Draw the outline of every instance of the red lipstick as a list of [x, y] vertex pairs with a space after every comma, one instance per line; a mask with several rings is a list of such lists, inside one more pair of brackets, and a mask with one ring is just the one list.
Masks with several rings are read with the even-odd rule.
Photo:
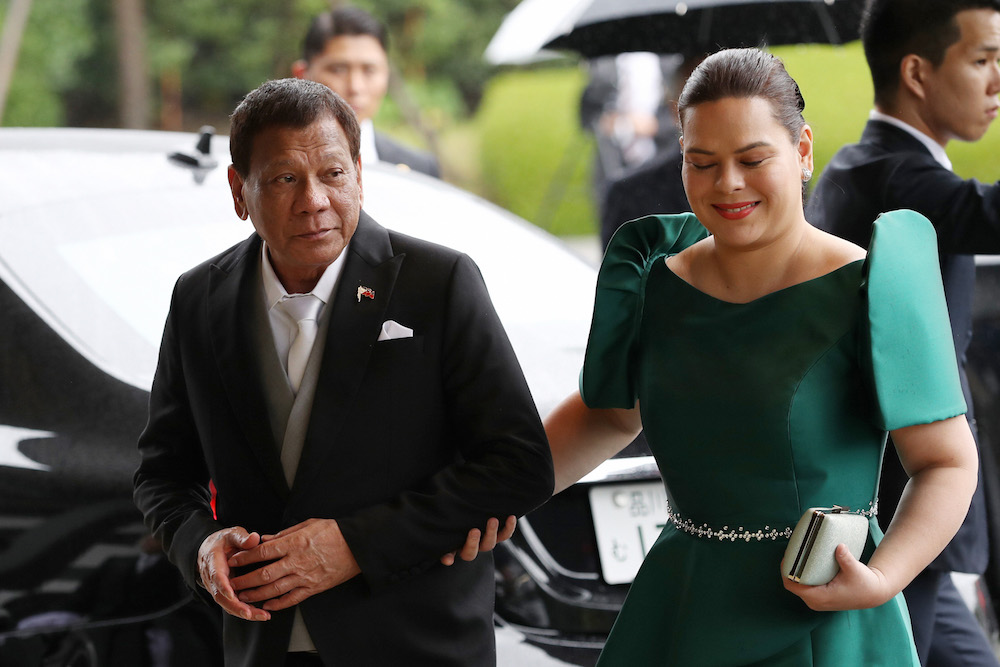
[[712, 204], [713, 208], [724, 218], [728, 220], [738, 220], [746, 217], [751, 214], [759, 203], [755, 200], [750, 202], [739, 202], [730, 204], [720, 205]]

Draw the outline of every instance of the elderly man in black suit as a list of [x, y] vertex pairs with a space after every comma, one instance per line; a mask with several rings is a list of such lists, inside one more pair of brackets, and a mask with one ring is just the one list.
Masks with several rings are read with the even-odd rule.
[[[1000, 0], [868, 0], [862, 24], [862, 38], [875, 89], [875, 107], [859, 143], [843, 147], [833, 158], [817, 183], [807, 210], [807, 218], [815, 225], [864, 246], [870, 241], [872, 220], [881, 212], [902, 208], [914, 209], [928, 217], [937, 229], [944, 284], [963, 384], [973, 427], [972, 404], [965, 369], [966, 351], [970, 342], [975, 268], [973, 253], [1000, 253], [1000, 184], [987, 185], [955, 175], [944, 149], [951, 139], [974, 141], [981, 138], [997, 115], [1000, 86]], [[956, 591], [948, 573], [952, 571], [983, 573], [989, 557], [985, 501], [982, 478], [964, 526], [943, 554], [905, 590], [920, 660], [927, 665], [998, 665], [997, 660]], [[885, 526], [892, 515], [907, 477], [894, 456], [884, 466], [880, 502], [880, 520]]]
[[[358, 124], [349, 106], [326, 86], [310, 81], [286, 79], [265, 84], [245, 97], [232, 116], [230, 184], [236, 212], [255, 226], [250, 238], [182, 275], [175, 286], [150, 399], [149, 422], [139, 441], [141, 462], [135, 476], [135, 501], [189, 585], [224, 608], [226, 665], [492, 665], [495, 661], [493, 618], [494, 571], [491, 556], [441, 565], [440, 555], [461, 547], [466, 530], [507, 516], [524, 514], [548, 498], [553, 488], [552, 461], [532, 397], [475, 264], [458, 252], [386, 230], [364, 213]], [[213, 514], [209, 482], [217, 489]]]
[[440, 178], [440, 168], [437, 160], [432, 154], [406, 146], [375, 130], [372, 120], [378, 111], [387, 92], [390, 74], [388, 56], [388, 35], [385, 25], [369, 13], [357, 7], [345, 6], [317, 15], [313, 20], [305, 36], [303, 58], [293, 64], [292, 72], [295, 77], [313, 80], [326, 85], [341, 96], [352, 106], [361, 123], [361, 155], [363, 163], [370, 164], [377, 160], [402, 166], [435, 177]]

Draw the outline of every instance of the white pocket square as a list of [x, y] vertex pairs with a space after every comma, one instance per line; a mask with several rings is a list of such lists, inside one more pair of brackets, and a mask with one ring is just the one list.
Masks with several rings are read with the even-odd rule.
[[413, 338], [413, 330], [392, 320], [388, 320], [383, 323], [380, 334], [377, 340], [384, 341], [408, 338]]

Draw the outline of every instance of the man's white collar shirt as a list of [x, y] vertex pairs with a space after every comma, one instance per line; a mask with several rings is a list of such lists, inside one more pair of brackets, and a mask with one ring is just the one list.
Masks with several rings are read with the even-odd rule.
[[937, 162], [950, 171], [953, 169], [952, 164], [943, 147], [926, 134], [903, 121], [897, 118], [873, 109], [870, 113], [870, 119], [885, 122], [905, 131], [920, 141], [926, 147]]
[[370, 119], [360, 122], [360, 154], [362, 162], [362, 168], [367, 164], [373, 164], [379, 160], [376, 148], [373, 123]]
[[[266, 307], [277, 353], [283, 367], [287, 371], [287, 358], [292, 343], [298, 331], [298, 325], [284, 309], [276, 306], [289, 295], [275, 273], [269, 258], [266, 243], [262, 243], [261, 264]], [[317, 317], [321, 318], [326, 305], [330, 303], [337, 285], [349, 248], [349, 242], [335, 261], [328, 266], [310, 294], [315, 296], [323, 303]]]

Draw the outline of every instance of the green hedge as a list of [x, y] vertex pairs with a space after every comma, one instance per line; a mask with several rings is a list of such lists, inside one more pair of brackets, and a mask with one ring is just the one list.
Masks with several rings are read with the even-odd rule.
[[596, 232], [596, 217], [591, 196], [591, 163], [594, 152], [592, 137], [579, 129], [578, 102], [586, 80], [585, 72], [575, 67], [502, 72], [490, 81], [475, 120], [480, 135], [481, 191], [484, 196], [552, 233], [563, 235], [591, 234]]

